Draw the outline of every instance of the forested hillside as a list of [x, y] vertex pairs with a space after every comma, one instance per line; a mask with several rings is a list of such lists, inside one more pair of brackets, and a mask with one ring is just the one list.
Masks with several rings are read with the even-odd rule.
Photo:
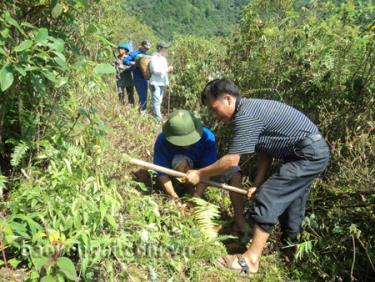
[[[326, 173], [313, 184], [304, 223], [304, 231], [296, 242], [285, 247], [280, 244], [278, 227], [271, 236], [261, 261], [260, 272], [252, 277], [252, 281], [373, 281], [375, 273], [375, 8], [373, 1], [271, 1], [258, 0], [247, 3], [241, 11], [240, 5], [246, 1], [140, 1], [106, 0], [32, 1], [0, 1], [0, 281], [213, 281], [250, 281], [245, 277], [218, 267], [216, 260], [227, 253], [243, 252], [249, 244], [249, 234], [236, 234], [231, 231], [232, 210], [227, 192], [209, 188], [202, 199], [172, 200], [158, 190], [153, 171], [136, 168], [129, 163], [129, 156], [152, 161], [153, 144], [162, 127], [147, 113], [140, 114], [135, 107], [118, 103], [115, 83], [113, 62], [117, 44], [130, 39], [136, 44], [147, 37], [154, 45], [160, 39], [173, 39], [168, 59], [174, 68], [169, 91], [170, 109], [191, 109], [216, 134], [220, 157], [226, 153], [231, 129], [216, 121], [200, 101], [200, 93], [207, 82], [215, 78], [228, 77], [240, 85], [242, 96], [278, 100], [294, 106], [308, 115], [318, 126], [331, 148], [332, 158]], [[250, 187], [254, 179], [256, 159], [246, 155], [241, 163], [245, 186]], [[280, 163], [275, 161], [271, 170], [276, 170]], [[162, 114], [167, 115], [169, 107], [165, 105]], [[246, 209], [252, 204], [247, 200]]]
[[248, 0], [229, 0], [231, 1], [219, 0], [210, 1], [204, 0], [164, 0], [158, 1], [136, 0], [124, 1], [124, 7], [128, 13], [137, 17], [151, 27], [159, 37], [171, 40], [174, 34], [189, 34], [207, 37], [212, 36], [219, 36], [228, 35], [236, 23], [240, 20], [242, 12], [242, 6], [248, 2]]

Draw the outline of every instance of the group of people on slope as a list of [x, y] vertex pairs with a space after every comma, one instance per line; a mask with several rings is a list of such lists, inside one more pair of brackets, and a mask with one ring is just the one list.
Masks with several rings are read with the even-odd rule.
[[[209, 128], [203, 126], [200, 120], [187, 110], [175, 110], [163, 124], [162, 131], [156, 139], [154, 147], [154, 164], [173, 169], [186, 173], [185, 184], [181, 184], [165, 174], [158, 173], [157, 178], [164, 191], [172, 198], [178, 198], [181, 194], [188, 192], [201, 197], [207, 187], [200, 180], [211, 179], [242, 188], [242, 172], [240, 166], [241, 155], [254, 153], [258, 156], [257, 171], [252, 187], [247, 188], [247, 195], [253, 202], [250, 212], [250, 222], [244, 218], [244, 196], [231, 192], [230, 196], [234, 212], [234, 226], [237, 231], [242, 232], [248, 229], [249, 223], [254, 227], [250, 247], [242, 254], [222, 256], [217, 263], [236, 272], [258, 273], [261, 254], [272, 231], [277, 223], [281, 224], [281, 241], [286, 242], [296, 239], [300, 231], [305, 214], [306, 204], [313, 180], [323, 172], [327, 165], [330, 157], [329, 148], [318, 128], [306, 115], [291, 106], [275, 101], [260, 99], [249, 99], [240, 96], [240, 90], [232, 81], [225, 79], [215, 79], [207, 84], [201, 94], [202, 104], [208, 108], [214, 118], [231, 124], [233, 131], [228, 148], [228, 153], [219, 159], [217, 155], [217, 149], [215, 135]], [[136, 89], [139, 97], [139, 111], [146, 111], [148, 87], [151, 91], [153, 114], [158, 121], [162, 120], [160, 108], [164, 93], [169, 84], [168, 73], [173, 69], [167, 64], [166, 56], [168, 45], [163, 42], [159, 42], [149, 64], [150, 78], [145, 79], [136, 60], [141, 56], [148, 55], [151, 44], [146, 40], [140, 44], [138, 49], [131, 52], [129, 45], [122, 43], [118, 46], [119, 54], [116, 60], [118, 94], [120, 101], [124, 102], [125, 90], [129, 99], [129, 103], [134, 104], [133, 85]], [[274, 174], [268, 177], [268, 173], [273, 159], [280, 159], [283, 163]]]
[[158, 122], [162, 120], [161, 107], [162, 101], [167, 88], [169, 87], [169, 80], [168, 73], [172, 71], [173, 67], [169, 66], [166, 58], [168, 49], [170, 45], [162, 41], [159, 42], [156, 47], [156, 52], [151, 57], [148, 67], [149, 67], [150, 77], [144, 77], [139, 65], [139, 60], [144, 56], [150, 56], [149, 51], [151, 47], [150, 41], [143, 40], [137, 50], [131, 51], [129, 43], [120, 43], [118, 46], [118, 54], [114, 63], [116, 67], [116, 80], [118, 96], [121, 103], [125, 104], [125, 91], [127, 95], [129, 103], [134, 105], [135, 101], [134, 96], [134, 86], [135, 86], [139, 99], [139, 110], [142, 112], [147, 110], [147, 98], [148, 88], [150, 88], [152, 96], [152, 111], [155, 118]]

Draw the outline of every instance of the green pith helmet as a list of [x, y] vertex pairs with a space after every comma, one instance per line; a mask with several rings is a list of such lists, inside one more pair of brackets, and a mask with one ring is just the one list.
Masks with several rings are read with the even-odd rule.
[[159, 41], [157, 44], [156, 48], [158, 49], [156, 50], [159, 50], [163, 48], [168, 49], [166, 48], [170, 48], [171, 44], [169, 43], [167, 43], [163, 41]]
[[168, 119], [163, 126], [163, 132], [168, 142], [174, 145], [179, 146], [189, 146], [197, 142], [201, 139], [203, 133], [203, 129], [200, 120], [194, 117], [189, 111], [183, 110], [177, 110], [172, 112]]
[[124, 42], [121, 42], [118, 46], [117, 48], [120, 49], [127, 49], [125, 50], [130, 51], [130, 48], [128, 44]]

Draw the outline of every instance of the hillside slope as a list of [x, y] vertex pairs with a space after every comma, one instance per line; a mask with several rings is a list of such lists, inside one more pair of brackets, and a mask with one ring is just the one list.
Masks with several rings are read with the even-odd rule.
[[151, 26], [156, 33], [162, 38], [167, 39], [171, 39], [174, 33], [191, 34], [207, 37], [212, 36], [216, 36], [227, 35], [231, 29], [234, 23], [238, 22], [241, 17], [241, 7], [249, 1], [247, 0], [232, 0], [228, 1], [222, 0], [206, 1], [190, 0], [186, 1], [182, 0], [162, 0], [158, 1], [136, 0], [129, 0], [124, 6], [128, 13], [138, 17], [147, 24]]

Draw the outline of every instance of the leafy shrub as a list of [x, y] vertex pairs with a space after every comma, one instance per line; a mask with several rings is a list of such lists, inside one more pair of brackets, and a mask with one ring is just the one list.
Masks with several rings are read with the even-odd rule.
[[[371, 2], [351, 1], [341, 4], [335, 4], [329, 1], [307, 3], [290, 1], [279, 1], [274, 5], [267, 1], [254, 1], [245, 8], [243, 20], [229, 47], [228, 64], [235, 80], [239, 85], [244, 96], [281, 100], [303, 111], [316, 122], [332, 146], [332, 158], [331, 167], [325, 175], [325, 181], [314, 187], [310, 201], [311, 215], [316, 217], [308, 226], [299, 254], [308, 253], [308, 260], [304, 261], [324, 279], [335, 277], [356, 277], [364, 280], [373, 269], [374, 254], [370, 250], [375, 243], [374, 230], [369, 222], [373, 221], [373, 213], [370, 207], [374, 204], [374, 193], [373, 184], [375, 157], [373, 147], [375, 143], [374, 132], [375, 87], [374, 80], [375, 71], [374, 40], [375, 35], [371, 28], [375, 11], [375, 7]], [[361, 250], [355, 249], [350, 236], [363, 243]], [[368, 254], [353, 262], [353, 254], [358, 252]], [[361, 239], [352, 232], [352, 224], [361, 231]], [[345, 271], [352, 263], [356, 266], [350, 273]], [[331, 253], [323, 258], [320, 253]], [[346, 204], [340, 204], [345, 198]], [[366, 219], [358, 223], [359, 218]], [[315, 242], [313, 248], [310, 242]], [[305, 278], [314, 274], [310, 273]]]
[[170, 63], [174, 68], [172, 75], [172, 82], [171, 105], [174, 107], [184, 107], [194, 109], [200, 109], [200, 92], [208, 81], [213, 78], [223, 76], [226, 72], [225, 63], [224, 63], [226, 47], [225, 46], [226, 40], [221, 38], [208, 40], [193, 36], [177, 36], [170, 51], [171, 58]]
[[[305, 112], [320, 128], [332, 147], [332, 160], [329, 170], [325, 173], [323, 182], [319, 180], [312, 190], [309, 213], [314, 219], [306, 223], [306, 231], [299, 249], [300, 267], [309, 269], [318, 273], [322, 279], [354, 277], [365, 280], [373, 268], [374, 255], [371, 250], [375, 244], [374, 231], [371, 224], [374, 214], [371, 208], [374, 204], [374, 127], [375, 63], [373, 21], [375, 9], [371, 1], [349, 1], [344, 3], [293, 1], [251, 1], [246, 7], [238, 29], [226, 43], [220, 42], [195, 40], [199, 45], [190, 44], [190, 37], [180, 37], [176, 39], [173, 56], [174, 64], [179, 67], [174, 75], [174, 83], [180, 85], [173, 90], [174, 105], [200, 111], [199, 94], [208, 79], [226, 76], [233, 79], [240, 86], [243, 96], [280, 100]], [[206, 124], [213, 128], [219, 140], [221, 154], [225, 153], [230, 129], [218, 126], [204, 109], [201, 113]], [[311, 271], [304, 275], [296, 271], [293, 277], [308, 279], [314, 275]], [[353, 234], [353, 224], [362, 232]], [[353, 248], [353, 236], [356, 243], [361, 248]], [[352, 273], [344, 271], [352, 267], [352, 262], [354, 266]], [[320, 253], [329, 253], [332, 255], [322, 257]], [[353, 252], [358, 255], [353, 263]], [[245, 166], [252, 166], [250, 161]]]

